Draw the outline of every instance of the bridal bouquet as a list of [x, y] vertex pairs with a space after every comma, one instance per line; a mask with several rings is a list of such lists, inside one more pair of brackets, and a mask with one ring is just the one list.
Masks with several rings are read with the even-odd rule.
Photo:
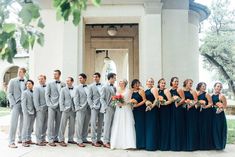
[[217, 102], [215, 106], [214, 104], [214, 108], [216, 109], [216, 114], [220, 114], [223, 110], [224, 112], [223, 103], [221, 102]]
[[200, 107], [200, 113], [205, 106], [206, 106], [206, 101], [204, 100], [199, 100], [197, 104], [196, 103], [196, 108]]
[[130, 101], [126, 104], [129, 105], [132, 107], [133, 110], [134, 103], [135, 104], [139, 103], [134, 99], [130, 99]]
[[[123, 104], [125, 102], [124, 99], [123, 95], [119, 94], [112, 97], [112, 106], [117, 106], [119, 104]], [[120, 106], [119, 106], [120, 108], [122, 107]]]
[[183, 107], [188, 109], [189, 111], [189, 108], [195, 105], [195, 101], [194, 100], [186, 99], [185, 101], [185, 105], [184, 103]]

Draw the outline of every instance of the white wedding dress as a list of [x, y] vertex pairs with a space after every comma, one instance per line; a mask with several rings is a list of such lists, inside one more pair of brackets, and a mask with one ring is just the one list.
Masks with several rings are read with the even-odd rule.
[[[132, 109], [130, 105], [125, 105], [121, 107], [121, 108], [117, 106], [115, 111], [112, 128], [111, 135], [110, 146], [111, 144], [111, 149], [125, 149], [136, 148], [136, 136], [134, 119]], [[124, 97], [125, 102], [128, 102], [129, 100], [129, 90], [126, 89], [124, 93], [122, 94]]]

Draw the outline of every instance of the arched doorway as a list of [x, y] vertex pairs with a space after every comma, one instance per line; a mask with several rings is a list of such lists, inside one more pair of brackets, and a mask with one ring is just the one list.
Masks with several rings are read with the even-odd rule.
[[18, 68], [20, 67], [16, 66], [13, 66], [9, 68], [5, 73], [3, 79], [3, 87], [7, 86], [10, 80], [11, 79], [16, 77], [17, 76]]

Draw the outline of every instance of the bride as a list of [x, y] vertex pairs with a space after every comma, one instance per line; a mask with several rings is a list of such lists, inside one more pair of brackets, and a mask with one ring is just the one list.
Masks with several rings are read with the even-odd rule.
[[111, 149], [132, 149], [136, 148], [136, 136], [134, 124], [134, 119], [131, 105], [127, 103], [130, 102], [130, 98], [131, 94], [130, 90], [126, 88], [128, 83], [127, 80], [121, 80], [119, 83], [119, 87], [116, 94], [119, 95], [121, 94], [122, 95], [124, 99], [124, 103], [120, 103], [116, 105], [115, 115], [114, 116], [111, 134], [111, 142], [110, 140]]

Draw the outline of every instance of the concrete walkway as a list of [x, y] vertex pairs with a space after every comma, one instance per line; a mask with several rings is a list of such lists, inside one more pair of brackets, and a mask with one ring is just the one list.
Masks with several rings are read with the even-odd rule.
[[[235, 145], [228, 145], [224, 151], [206, 151], [184, 152], [173, 152], [169, 151], [165, 152], [159, 151], [152, 152], [135, 150], [112, 150], [104, 148], [95, 148], [88, 144], [86, 148], [81, 148], [75, 145], [68, 145], [68, 147], [60, 147], [62, 146], [52, 147], [49, 146], [41, 147], [34, 145], [27, 148], [23, 147], [19, 144], [17, 149], [8, 148], [7, 134], [10, 117], [6, 116], [0, 118], [0, 156], [3, 157], [121, 157], [158, 157], [233, 157], [235, 153]], [[229, 117], [233, 119], [235, 117]]]

